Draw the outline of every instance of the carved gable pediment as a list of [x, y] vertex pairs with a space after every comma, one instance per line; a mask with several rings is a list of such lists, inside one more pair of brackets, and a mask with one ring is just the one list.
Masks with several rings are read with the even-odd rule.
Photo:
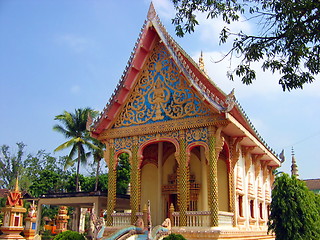
[[201, 100], [189, 86], [190, 85], [179, 69], [179, 68], [172, 58], [164, 45], [158, 41], [149, 55], [146, 61], [126, 102], [112, 128], [132, 126], [143, 124], [158, 122], [191, 117], [210, 115], [210, 110]]

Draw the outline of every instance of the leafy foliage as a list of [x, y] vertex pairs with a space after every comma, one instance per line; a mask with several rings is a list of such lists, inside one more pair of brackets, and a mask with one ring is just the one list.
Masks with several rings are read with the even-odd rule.
[[252, 62], [262, 61], [262, 69], [280, 73], [279, 83], [284, 91], [299, 88], [303, 88], [304, 84], [313, 82], [320, 69], [320, 1], [306, 0], [293, 1], [281, 0], [270, 1], [260, 0], [172, 0], [176, 9], [176, 13], [175, 18], [171, 20], [176, 27], [176, 34], [181, 37], [186, 33], [194, 32], [195, 26], [199, 24], [196, 14], [199, 12], [207, 13], [207, 18], [216, 18], [221, 17], [224, 22], [228, 25], [232, 22], [240, 20], [241, 16], [246, 16], [247, 20], [252, 22], [256, 25], [258, 34], [254, 35], [247, 34], [241, 31], [236, 33], [231, 32], [229, 28], [225, 26], [221, 31], [220, 36], [220, 43], [225, 43], [229, 37], [233, 37], [233, 46], [225, 57], [229, 55], [231, 57], [235, 54], [241, 55], [242, 61], [232, 72], [228, 73], [229, 78], [233, 81], [234, 74], [242, 78], [242, 82], [246, 84], [251, 84], [256, 78], [256, 73], [251, 67]]
[[[20, 189], [28, 191], [33, 197], [38, 197], [42, 195], [57, 192], [75, 192], [75, 184], [76, 174], [71, 170], [64, 170], [64, 165], [66, 161], [67, 157], [62, 157], [56, 158], [42, 150], [40, 150], [34, 155], [26, 153], [24, 147], [27, 146], [23, 143], [18, 143], [18, 153], [14, 154], [10, 152], [10, 148], [6, 145], [1, 146], [1, 149], [6, 153], [1, 155], [2, 169], [15, 169], [20, 171], [0, 171], [0, 181], [7, 184], [5, 185], [0, 185], [0, 188], [6, 187], [11, 188], [15, 182], [15, 174], [19, 173], [19, 183]], [[96, 176], [86, 176], [80, 175], [80, 183], [83, 191], [95, 191]], [[98, 178], [97, 190], [106, 191], [107, 187], [108, 178], [107, 174], [100, 174]]]
[[48, 218], [52, 219], [56, 218], [56, 216], [58, 212], [58, 206], [48, 205], [43, 205], [42, 207], [42, 221], [41, 225], [44, 225], [44, 219], [43, 219], [44, 217], [48, 217]]
[[283, 173], [277, 176], [274, 184], [274, 188], [272, 192], [271, 214], [270, 214], [268, 223], [269, 231], [275, 232], [276, 236], [276, 240], [291, 239], [289, 240], [308, 239], [320, 239], [320, 205], [319, 196], [316, 196], [313, 192], [309, 191], [304, 182], [297, 179], [295, 176], [291, 177], [287, 174]]
[[171, 233], [171, 234], [164, 238], [162, 239], [165, 240], [186, 240], [181, 234], [177, 234]]
[[34, 178], [29, 190], [32, 196], [37, 197], [41, 196], [41, 195], [50, 193], [59, 192], [63, 192], [64, 189], [66, 184], [67, 176], [64, 172], [58, 172], [45, 169], [40, 172], [38, 177]]
[[14, 187], [15, 179], [22, 174], [23, 168], [23, 164], [24, 158], [23, 160], [25, 144], [21, 142], [20, 142], [16, 144], [18, 148], [17, 153], [14, 153], [10, 152], [10, 147], [7, 145], [2, 145], [1, 147], [0, 160], [0, 169], [3, 171], [0, 171], [0, 188], [10, 188]]
[[73, 172], [69, 171], [63, 171], [63, 167], [66, 157], [55, 158], [41, 150], [34, 156], [29, 154], [27, 158], [23, 163], [24, 167], [24, 173], [21, 177], [22, 181], [26, 186], [24, 189], [29, 191], [31, 195], [36, 197], [45, 194], [56, 191], [56, 192], [60, 192], [64, 191], [64, 185], [68, 176]]
[[[1, 198], [0, 196], [0, 209], [5, 206], [6, 198]], [[3, 214], [0, 214], [0, 227], [2, 225], [3, 221]], [[1, 235], [1, 231], [0, 233]]]
[[73, 231], [64, 231], [66, 232], [62, 232], [57, 235], [54, 239], [55, 240], [85, 240], [86, 238], [81, 234], [77, 232]]
[[51, 232], [50, 230], [46, 230], [42, 232], [41, 236], [41, 240], [49, 240], [54, 238], [54, 236]]
[[[80, 108], [75, 110], [75, 113], [70, 113], [64, 110], [63, 114], [57, 115], [54, 119], [60, 121], [62, 125], [57, 124], [52, 128], [56, 131], [59, 132], [65, 136], [69, 140], [57, 147], [54, 151], [59, 151], [71, 147], [71, 150], [69, 154], [67, 163], [71, 165], [73, 162], [77, 162], [76, 185], [76, 191], [79, 191], [79, 177], [80, 162], [86, 164], [87, 159], [88, 155], [85, 151], [85, 147], [93, 150], [98, 148], [96, 145], [92, 144], [92, 139], [89, 134], [87, 130], [87, 126], [88, 116], [96, 113], [90, 108], [86, 108], [82, 109]], [[73, 158], [77, 152], [77, 158], [75, 159]]]
[[[88, 192], [96, 191], [95, 190], [95, 186], [96, 178], [93, 176], [85, 176], [81, 174], [79, 174], [79, 186], [81, 187], [81, 191]], [[76, 178], [76, 174], [72, 174], [74, 175], [69, 176], [65, 185], [65, 188], [67, 192], [75, 192], [76, 190], [75, 180]], [[101, 174], [100, 176], [99, 174], [99, 179], [97, 189], [98, 190], [102, 191], [106, 191], [107, 190], [107, 186], [108, 178], [107, 174]]]
[[93, 152], [94, 163], [98, 166], [96, 166], [96, 170], [95, 177], [96, 175], [95, 187], [94, 191], [96, 191], [98, 190], [99, 180], [100, 168], [100, 164], [101, 158], [102, 160], [104, 156], [105, 144], [96, 139], [93, 139], [93, 144], [97, 146], [97, 149], [94, 149]]
[[117, 181], [116, 190], [119, 195], [120, 194], [126, 194], [130, 180], [130, 176], [131, 168], [129, 161], [129, 155], [126, 153], [124, 153], [120, 155], [119, 160], [117, 167], [117, 178], [116, 183]]

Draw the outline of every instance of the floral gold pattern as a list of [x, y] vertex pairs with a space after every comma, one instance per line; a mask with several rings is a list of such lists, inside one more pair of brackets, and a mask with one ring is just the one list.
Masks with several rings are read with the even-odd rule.
[[181, 75], [178, 67], [172, 59], [163, 44], [158, 42], [155, 46], [145, 65], [146, 67], [142, 72], [134, 88], [128, 101], [125, 105], [121, 113], [114, 126], [116, 128], [120, 127], [136, 125], [161, 121], [166, 121], [174, 119], [179, 119], [189, 117], [208, 115], [210, 113], [209, 109], [205, 106], [188, 85], [186, 79]]

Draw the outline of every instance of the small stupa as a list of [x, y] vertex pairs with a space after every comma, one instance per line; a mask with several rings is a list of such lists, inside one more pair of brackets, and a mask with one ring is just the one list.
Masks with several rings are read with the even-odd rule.
[[16, 180], [15, 189], [10, 191], [9, 191], [6, 202], [5, 207], [2, 208], [2, 212], [4, 213], [3, 224], [0, 228], [4, 235], [0, 235], [0, 240], [5, 239], [25, 239], [24, 237], [19, 234], [24, 230], [23, 223], [23, 215], [27, 210], [23, 207], [23, 203], [21, 191], [19, 189], [18, 180], [18, 176]]
[[66, 231], [67, 231], [67, 227], [69, 216], [67, 215], [68, 211], [68, 210], [67, 206], [60, 206], [58, 211], [58, 215], [56, 221], [57, 226], [56, 231], [56, 233], [60, 233]]

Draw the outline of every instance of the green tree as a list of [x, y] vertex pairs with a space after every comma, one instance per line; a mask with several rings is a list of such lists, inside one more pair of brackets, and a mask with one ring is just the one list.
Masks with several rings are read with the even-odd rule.
[[93, 142], [93, 144], [97, 146], [97, 149], [93, 150], [93, 154], [94, 162], [97, 164], [95, 178], [96, 176], [95, 187], [94, 191], [96, 191], [98, 190], [99, 177], [100, 169], [100, 161], [103, 159], [104, 155], [105, 144], [96, 139], [94, 139]]
[[67, 174], [64, 172], [57, 172], [50, 170], [45, 169], [41, 171], [40, 171], [38, 176], [34, 179], [33, 180], [31, 186], [30, 184], [29, 190], [30, 194], [35, 197], [38, 197], [44, 194], [52, 193], [57, 192], [63, 192], [65, 189], [65, 187], [67, 179]]
[[[94, 176], [85, 176], [81, 174], [79, 174], [79, 186], [81, 186], [81, 191], [88, 192], [96, 191], [95, 189], [96, 177]], [[68, 176], [64, 186], [64, 189], [68, 192], [74, 192], [76, 188], [75, 182], [76, 176], [76, 174], [73, 174]], [[99, 174], [99, 179], [98, 183], [97, 190], [104, 191], [104, 193], [107, 189], [107, 186], [108, 178], [107, 174], [101, 174], [100, 176]]]
[[71, 147], [71, 150], [69, 154], [69, 159], [73, 159], [73, 158], [77, 152], [77, 156], [76, 160], [77, 164], [76, 181], [76, 191], [79, 191], [79, 179], [80, 161], [84, 164], [86, 163], [88, 155], [85, 151], [86, 147], [90, 149], [98, 149], [95, 145], [91, 143], [92, 139], [89, 134], [87, 130], [87, 125], [88, 115], [96, 113], [92, 109], [88, 108], [80, 109], [75, 109], [75, 113], [70, 113], [65, 110], [63, 114], [55, 116], [55, 120], [61, 121], [62, 125], [57, 124], [53, 128], [54, 130], [63, 134], [69, 140], [57, 147], [54, 151], [59, 151]]
[[276, 177], [272, 192], [271, 213], [269, 217], [269, 223], [268, 221], [269, 230], [274, 232], [276, 236], [276, 240], [295, 240], [308, 239], [313, 240], [320, 239], [320, 217], [319, 213], [320, 211], [319, 198], [312, 192], [308, 189], [303, 181], [301, 181], [294, 176], [290, 177], [288, 174], [282, 173]]
[[108, 180], [108, 174], [100, 174], [99, 177], [98, 186], [97, 190], [99, 190], [103, 192], [107, 192]]
[[17, 152], [15, 153], [10, 152], [10, 147], [7, 145], [2, 145], [0, 148], [1, 148], [0, 157], [0, 188], [11, 188], [14, 186], [15, 180], [18, 176], [19, 178], [23, 171], [23, 161], [24, 161], [23, 157], [25, 154], [24, 149], [26, 145], [22, 142], [21, 142], [16, 143], [16, 144], [18, 148]]
[[117, 168], [116, 192], [119, 194], [126, 194], [130, 180], [130, 175], [131, 167], [129, 161], [129, 155], [126, 153], [122, 153], [119, 157]]
[[[23, 163], [24, 170], [22, 175], [21, 178], [22, 179], [21, 184], [22, 182], [21, 187], [26, 190], [28, 190], [31, 185], [35, 182], [38, 182], [41, 177], [42, 175], [43, 177], [43, 171], [55, 172], [61, 175], [61, 179], [64, 179], [64, 175], [67, 173], [63, 170], [63, 165], [65, 162], [67, 157], [66, 156], [57, 158], [52, 156], [48, 153], [47, 153], [43, 150], [39, 150], [35, 155], [29, 154], [27, 156]], [[46, 181], [45, 177], [40, 181]], [[40, 194], [44, 194], [48, 192], [43, 192]]]
[[79, 184], [79, 191], [81, 188], [81, 191], [88, 192], [93, 191], [94, 187], [94, 178], [85, 176], [81, 174], [73, 174], [69, 176], [68, 176], [67, 180], [65, 184], [65, 188], [67, 192], [73, 192], [77, 191], [76, 188], [76, 180], [78, 176]]
[[234, 74], [242, 78], [242, 82], [246, 84], [251, 84], [256, 78], [255, 70], [252, 69], [250, 64], [258, 61], [262, 61], [262, 69], [280, 73], [279, 83], [284, 91], [289, 91], [296, 88], [303, 88], [303, 84], [313, 82], [320, 69], [320, 14], [319, 10], [320, 6], [320, 1], [306, 0], [295, 0], [293, 1], [281, 0], [272, 1], [262, 0], [172, 0], [176, 9], [176, 13], [175, 18], [171, 20], [176, 27], [176, 34], [182, 37], [186, 33], [191, 33], [199, 23], [196, 16], [197, 12], [202, 12], [207, 14], [207, 18], [216, 18], [221, 17], [226, 25], [238, 20], [242, 14], [258, 28], [257, 35], [252, 35], [241, 31], [236, 33], [231, 32], [226, 26], [222, 29], [220, 36], [220, 43], [225, 43], [231, 35], [233, 38], [233, 45], [226, 56], [240, 55], [242, 59], [241, 63], [231, 72], [227, 74], [232, 81]]

